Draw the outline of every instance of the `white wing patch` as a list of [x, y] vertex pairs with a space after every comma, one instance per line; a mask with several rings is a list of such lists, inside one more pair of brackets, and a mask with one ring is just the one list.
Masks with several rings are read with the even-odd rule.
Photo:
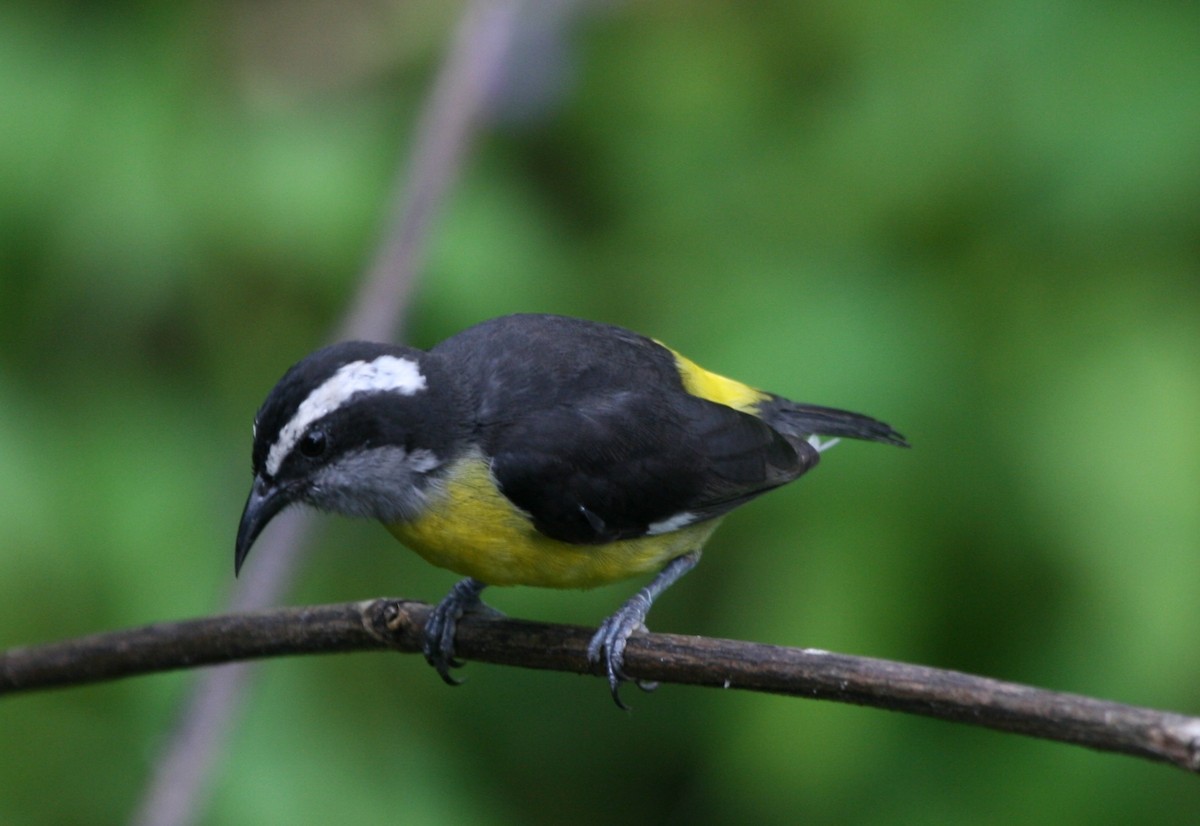
[[415, 394], [425, 389], [428, 384], [414, 359], [385, 355], [370, 361], [356, 361], [344, 365], [306, 397], [291, 419], [281, 430], [267, 457], [265, 472], [272, 476], [276, 474], [284, 460], [310, 425], [339, 407], [356, 394], [362, 392], [395, 392], [406, 396]]
[[673, 532], [682, 528], [690, 524], [696, 520], [696, 514], [689, 512], [681, 512], [670, 517], [650, 524], [647, 528], [647, 535], [659, 535]]

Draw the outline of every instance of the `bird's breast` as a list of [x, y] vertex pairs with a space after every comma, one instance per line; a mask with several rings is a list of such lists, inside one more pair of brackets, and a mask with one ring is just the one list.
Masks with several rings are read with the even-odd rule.
[[537, 531], [530, 519], [501, 494], [485, 460], [476, 454], [455, 462], [440, 481], [428, 488], [426, 508], [415, 520], [386, 525], [392, 534], [431, 563], [492, 585], [528, 585], [559, 588], [590, 588], [661, 569], [670, 559], [701, 547], [715, 529], [719, 520], [711, 520], [665, 534], [627, 539], [601, 545], [576, 545], [554, 540]]

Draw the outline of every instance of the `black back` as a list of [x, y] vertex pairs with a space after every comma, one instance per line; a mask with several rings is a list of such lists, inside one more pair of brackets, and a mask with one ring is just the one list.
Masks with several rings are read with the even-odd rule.
[[620, 328], [559, 316], [521, 315], [490, 320], [450, 338], [430, 351], [449, 369], [451, 365], [469, 407], [475, 410], [474, 432], [506, 497], [531, 516], [536, 527], [550, 537], [573, 543], [598, 543], [644, 535], [654, 524], [688, 513], [695, 522], [719, 516], [749, 499], [796, 478], [818, 462], [818, 452], [804, 442], [789, 441], [758, 418], [686, 393], [670, 351], [653, 341]]

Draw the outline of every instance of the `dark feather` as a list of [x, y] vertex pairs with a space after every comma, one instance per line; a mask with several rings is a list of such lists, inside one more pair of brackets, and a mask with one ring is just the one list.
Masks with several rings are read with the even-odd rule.
[[909, 446], [904, 437], [885, 423], [865, 415], [839, 409], [793, 402], [778, 396], [772, 396], [769, 401], [760, 406], [759, 414], [770, 425], [787, 436], [803, 438], [813, 435], [844, 437], [880, 442], [905, 447]]
[[645, 535], [650, 525], [689, 512], [697, 522], [719, 516], [747, 500], [794, 479], [816, 463], [818, 454], [807, 443], [798, 449], [757, 418], [695, 397], [625, 392], [534, 412], [491, 431], [487, 452], [493, 456], [493, 469], [504, 495], [532, 516], [535, 526], [547, 536], [571, 543], [592, 544]]
[[455, 369], [468, 408], [476, 411], [475, 433], [506, 497], [531, 516], [536, 527], [548, 536], [571, 543], [599, 543], [645, 535], [650, 525], [688, 512], [697, 521], [717, 517], [750, 499], [794, 479], [818, 463], [819, 453], [806, 440], [812, 434], [848, 436], [902, 444], [902, 438], [887, 426], [865, 416], [768, 397], [754, 416], [686, 393], [673, 354], [654, 341], [621, 328], [559, 316], [516, 315], [486, 321], [437, 345], [430, 353]]

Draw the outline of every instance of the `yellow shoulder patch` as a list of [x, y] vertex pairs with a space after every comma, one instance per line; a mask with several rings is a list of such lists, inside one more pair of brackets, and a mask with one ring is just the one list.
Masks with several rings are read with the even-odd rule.
[[737, 381], [706, 370], [671, 348], [667, 347], [674, 357], [676, 365], [685, 389], [689, 394], [730, 407], [743, 412], [756, 414], [758, 405], [769, 398], [768, 394]]

